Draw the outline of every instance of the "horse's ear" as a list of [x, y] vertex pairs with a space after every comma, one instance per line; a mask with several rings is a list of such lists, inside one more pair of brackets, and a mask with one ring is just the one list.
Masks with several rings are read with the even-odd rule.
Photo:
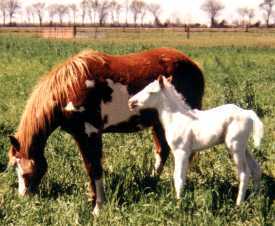
[[164, 88], [164, 84], [163, 75], [159, 75], [158, 80], [159, 84], [162, 90]]
[[17, 138], [13, 135], [9, 135], [10, 142], [12, 146], [13, 146], [15, 150], [19, 151], [20, 149], [20, 144]]

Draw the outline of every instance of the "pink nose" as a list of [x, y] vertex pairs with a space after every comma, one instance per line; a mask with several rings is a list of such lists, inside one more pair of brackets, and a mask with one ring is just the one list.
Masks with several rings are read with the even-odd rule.
[[137, 100], [133, 100], [128, 102], [128, 106], [131, 112], [132, 111], [133, 111], [135, 107], [136, 109], [138, 101]]

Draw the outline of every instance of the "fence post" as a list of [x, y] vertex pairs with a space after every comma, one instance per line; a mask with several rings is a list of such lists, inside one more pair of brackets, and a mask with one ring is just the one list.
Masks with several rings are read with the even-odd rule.
[[187, 39], [190, 39], [190, 26], [188, 25], [185, 26], [186, 35]]
[[73, 38], [76, 38], [77, 30], [77, 28], [75, 24], [73, 27]]

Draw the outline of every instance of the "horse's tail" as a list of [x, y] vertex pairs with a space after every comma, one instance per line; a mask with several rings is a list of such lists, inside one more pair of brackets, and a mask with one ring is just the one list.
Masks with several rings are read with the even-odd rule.
[[260, 119], [254, 111], [250, 110], [248, 112], [250, 118], [252, 119], [253, 123], [253, 132], [252, 136], [253, 136], [254, 145], [256, 148], [260, 146], [261, 140], [263, 136], [264, 130], [262, 121]]

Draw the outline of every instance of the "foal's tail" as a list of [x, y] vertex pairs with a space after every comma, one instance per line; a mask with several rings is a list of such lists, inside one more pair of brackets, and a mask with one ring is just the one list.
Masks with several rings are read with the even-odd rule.
[[261, 140], [263, 136], [264, 130], [262, 121], [260, 119], [254, 111], [250, 110], [248, 110], [248, 113], [253, 122], [253, 139], [255, 147], [258, 148], [260, 146]]

